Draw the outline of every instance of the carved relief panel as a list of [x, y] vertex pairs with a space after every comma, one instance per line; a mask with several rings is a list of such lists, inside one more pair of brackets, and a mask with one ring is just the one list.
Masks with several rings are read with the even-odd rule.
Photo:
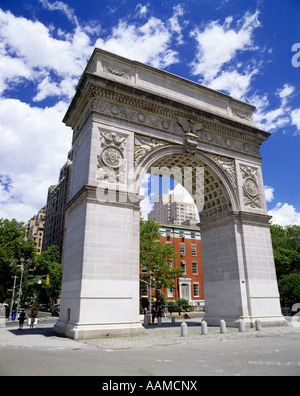
[[242, 187], [243, 195], [244, 207], [257, 208], [262, 209], [261, 195], [259, 186], [258, 173], [258, 168], [250, 167], [251, 166], [240, 165], [241, 175], [242, 175], [243, 183]]
[[120, 134], [108, 132], [104, 132], [99, 129], [101, 145], [101, 153], [97, 157], [98, 160], [97, 165], [97, 181], [105, 181], [111, 183], [126, 184], [126, 160], [125, 156], [126, 140], [126, 136]]

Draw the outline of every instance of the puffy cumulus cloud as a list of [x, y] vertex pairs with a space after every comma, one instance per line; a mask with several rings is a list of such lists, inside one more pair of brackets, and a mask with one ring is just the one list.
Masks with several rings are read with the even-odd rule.
[[[121, 20], [114, 26], [110, 34], [100, 36], [100, 27], [93, 21], [85, 26], [80, 25], [72, 9], [60, 1], [52, 3], [46, 0], [40, 0], [41, 4], [46, 8], [52, 11], [58, 10], [64, 13], [75, 25], [73, 32], [66, 34], [59, 28], [55, 37], [55, 28], [46, 26], [37, 20], [33, 21], [22, 17], [18, 17], [7, 11], [0, 10], [0, 88], [2, 92], [10, 89], [24, 80], [28, 80], [36, 84], [37, 90], [34, 100], [41, 101], [50, 96], [63, 97], [69, 99], [73, 96], [76, 84], [94, 48], [99, 47], [122, 56], [150, 64], [155, 67], [165, 67], [178, 62], [178, 54], [172, 47], [174, 39], [181, 43], [182, 37], [179, 19], [184, 13], [180, 6], [174, 7], [171, 18], [165, 22], [157, 18], [151, 17], [145, 22], [130, 23], [126, 18]], [[142, 6], [139, 11], [145, 15], [148, 6]]]
[[300, 225], [300, 213], [296, 211], [296, 210], [294, 206], [287, 203], [278, 203], [272, 210], [268, 211], [268, 214], [273, 217], [271, 221], [273, 224], [277, 224], [282, 226], [295, 225]]
[[[18, 83], [22, 82], [26, 79], [37, 84], [37, 89], [44, 93], [36, 95], [35, 100], [43, 100], [47, 95], [45, 89], [45, 79], [52, 71], [52, 78], [48, 81], [49, 95], [66, 96], [67, 92], [68, 97], [74, 93], [75, 83], [86, 65], [86, 61], [91, 54], [93, 49], [89, 35], [78, 25], [72, 35], [66, 35], [61, 39], [54, 38], [52, 30], [47, 27], [39, 21], [32, 21], [22, 17], [17, 17], [8, 11], [7, 13], [0, 9], [0, 37], [1, 41], [0, 52], [1, 56], [0, 65], [0, 85], [2, 91], [7, 90]], [[63, 86], [60, 90], [60, 83], [66, 80], [73, 85], [66, 92]], [[58, 83], [54, 93], [53, 91], [53, 83]]]
[[295, 87], [289, 84], [284, 84], [282, 88], [277, 89], [275, 97], [279, 98], [279, 102], [278, 106], [274, 109], [270, 109], [268, 96], [266, 94], [263, 96], [253, 95], [251, 98], [251, 103], [255, 105], [257, 108], [254, 114], [254, 118], [256, 123], [258, 127], [264, 130], [271, 132], [275, 132], [277, 129], [294, 124], [300, 133], [300, 109], [292, 110], [288, 103], [293, 96], [295, 91]]
[[53, 107], [42, 108], [34, 107], [15, 99], [0, 99], [0, 134], [2, 138], [2, 143], [0, 147], [0, 156], [1, 160], [0, 171], [1, 178], [0, 183], [0, 217], [10, 218], [15, 217], [19, 220], [26, 221], [46, 203], [48, 187], [52, 184], [56, 184], [58, 179], [60, 169], [67, 160], [67, 154], [71, 147], [71, 130], [63, 125], [62, 120], [66, 110], [66, 105], [60, 101]]
[[[240, 98], [247, 92], [251, 79], [254, 74], [255, 68], [250, 69], [246, 75], [240, 74], [230, 68], [230, 64], [241, 51], [253, 51], [257, 49], [253, 44], [253, 31], [261, 25], [258, 19], [258, 11], [251, 15], [248, 11], [243, 18], [237, 22], [236, 27], [233, 26], [233, 17], [229, 16], [222, 25], [219, 21], [212, 21], [202, 29], [197, 28], [190, 34], [196, 41], [198, 46], [197, 51], [197, 56], [191, 65], [193, 74], [199, 76], [202, 83], [215, 89], [224, 90], [237, 97]], [[235, 80], [234, 90], [230, 89], [232, 80]]]
[[179, 61], [177, 52], [171, 48], [173, 33], [172, 29], [165, 23], [161, 20], [152, 16], [144, 25], [140, 26], [135, 24], [131, 24], [126, 21], [121, 20], [117, 26], [113, 28], [112, 33], [108, 38], [99, 38], [96, 42], [96, 46], [106, 50], [131, 59], [150, 64], [155, 67], [166, 67]]

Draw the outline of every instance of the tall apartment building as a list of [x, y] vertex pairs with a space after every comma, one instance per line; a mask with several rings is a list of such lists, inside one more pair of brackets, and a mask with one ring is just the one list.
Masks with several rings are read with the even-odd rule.
[[42, 251], [47, 250], [48, 247], [52, 245], [57, 245], [59, 249], [61, 263], [63, 256], [63, 250], [65, 227], [65, 207], [68, 201], [69, 189], [69, 184], [72, 160], [71, 162], [71, 156], [69, 153], [69, 159], [60, 170], [59, 179], [58, 183], [49, 187], [47, 199], [47, 205], [45, 221], [45, 229], [44, 233], [43, 246]]
[[[168, 264], [174, 268], [183, 268], [182, 276], [178, 278], [175, 282], [173, 290], [168, 290], [166, 293], [167, 300], [174, 301], [179, 298], [183, 298], [189, 301], [190, 305], [194, 306], [196, 310], [203, 308], [205, 302], [204, 297], [203, 274], [201, 243], [201, 236], [199, 227], [195, 226], [196, 221], [188, 221], [186, 225], [180, 225], [161, 224], [160, 230], [161, 234], [161, 239], [165, 244], [173, 244], [178, 257]], [[149, 300], [150, 296], [149, 287], [142, 297]], [[154, 290], [152, 290], [152, 295], [154, 295]], [[142, 267], [140, 271], [144, 271]]]
[[182, 197], [177, 195], [171, 194], [163, 194], [159, 197], [159, 201], [154, 203], [154, 208], [148, 215], [148, 219], [153, 219], [159, 223], [168, 224], [175, 224], [179, 225], [188, 220], [196, 220], [195, 211], [195, 204], [184, 203]]
[[39, 255], [42, 251], [43, 240], [44, 234], [44, 229], [45, 215], [46, 207], [40, 209], [38, 213], [33, 218], [29, 220], [28, 224], [26, 226], [26, 238], [30, 238], [34, 239], [37, 250], [36, 254], [38, 254]]

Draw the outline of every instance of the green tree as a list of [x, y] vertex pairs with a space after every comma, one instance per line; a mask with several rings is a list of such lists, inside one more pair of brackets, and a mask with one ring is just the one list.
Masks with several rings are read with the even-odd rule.
[[280, 295], [281, 305], [283, 306], [287, 306], [291, 307], [292, 305], [296, 303], [300, 303], [300, 274], [294, 274], [292, 273], [288, 275], [284, 275], [278, 282], [278, 286]]
[[280, 280], [284, 276], [296, 272], [300, 272], [300, 226], [295, 225], [291, 226], [283, 227], [279, 225], [275, 225], [271, 224], [271, 232], [273, 249], [277, 278]]
[[[29, 298], [35, 294], [39, 296], [38, 297], [40, 303], [48, 303], [50, 297], [54, 298], [58, 298], [60, 294], [61, 289], [62, 277], [62, 266], [59, 262], [59, 251], [58, 246], [52, 245], [45, 251], [35, 258], [34, 262], [30, 265], [34, 268], [30, 276], [34, 279], [31, 281], [29, 280], [24, 286], [24, 298]], [[49, 276], [49, 284], [47, 287], [46, 283], [47, 275]], [[42, 283], [38, 284], [38, 279], [40, 279]]]
[[11, 292], [6, 291], [12, 288], [13, 281], [12, 280], [12, 276], [16, 275], [20, 278], [21, 271], [17, 265], [21, 264], [20, 259], [23, 258], [26, 265], [29, 261], [34, 259], [36, 249], [34, 241], [30, 238], [25, 241], [25, 230], [24, 223], [21, 223], [14, 219], [10, 220], [1, 218], [0, 221], [0, 302], [1, 302], [11, 299]]
[[[172, 263], [177, 256], [174, 250], [174, 246], [170, 244], [166, 244], [160, 241], [161, 234], [159, 230], [161, 225], [150, 219], [145, 222], [142, 218], [140, 221], [140, 263], [142, 268], [141, 279], [149, 283], [151, 279], [152, 288], [159, 290], [174, 289], [174, 282], [182, 273], [182, 268], [174, 268], [168, 264]], [[142, 282], [141, 287], [144, 287]]]

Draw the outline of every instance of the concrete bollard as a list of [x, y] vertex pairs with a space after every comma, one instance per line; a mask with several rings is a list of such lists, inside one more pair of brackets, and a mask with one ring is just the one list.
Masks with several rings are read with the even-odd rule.
[[261, 331], [261, 322], [258, 320], [256, 320], [255, 323], [256, 331]]
[[161, 326], [161, 317], [159, 317], [161, 316], [157, 317], [157, 322], [158, 326]]
[[245, 325], [243, 320], [241, 318], [238, 322], [239, 332], [244, 332], [245, 330]]
[[181, 336], [183, 337], [187, 337], [187, 324], [183, 322], [181, 325]]
[[147, 316], [144, 316], [144, 327], [147, 327], [148, 325], [148, 321]]
[[172, 325], [175, 325], [175, 316], [174, 318], [172, 315], [171, 320]]
[[226, 332], [226, 322], [224, 320], [220, 320], [220, 332], [223, 334], [227, 333]]
[[201, 326], [201, 331], [202, 335], [207, 335], [207, 323], [203, 320], [202, 319]]

